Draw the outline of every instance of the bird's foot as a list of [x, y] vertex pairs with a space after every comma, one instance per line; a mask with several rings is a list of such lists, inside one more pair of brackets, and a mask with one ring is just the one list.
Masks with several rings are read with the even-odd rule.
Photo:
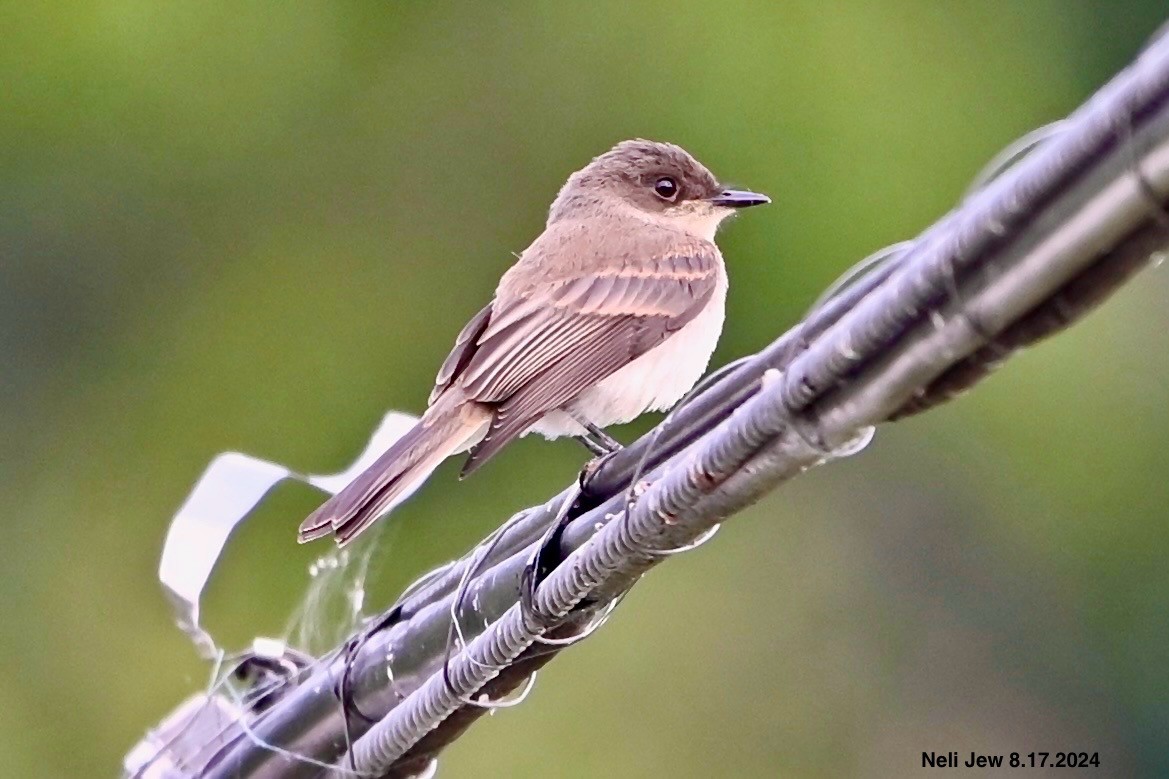
[[589, 494], [589, 485], [593, 478], [603, 467], [620, 449], [603, 453], [598, 453], [596, 457], [584, 464], [578, 476], [578, 484], [579, 488], [583, 494]]

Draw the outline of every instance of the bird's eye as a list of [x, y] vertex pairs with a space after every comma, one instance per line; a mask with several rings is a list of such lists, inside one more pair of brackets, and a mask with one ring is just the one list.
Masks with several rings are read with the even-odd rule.
[[674, 179], [669, 177], [661, 177], [654, 183], [654, 190], [657, 195], [664, 200], [668, 201], [672, 201], [678, 196], [678, 186]]

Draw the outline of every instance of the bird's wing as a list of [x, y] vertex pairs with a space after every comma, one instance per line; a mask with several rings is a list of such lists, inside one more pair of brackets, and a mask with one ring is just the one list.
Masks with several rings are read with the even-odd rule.
[[435, 385], [429, 398], [428, 405], [432, 405], [443, 392], [450, 387], [452, 382], [463, 370], [473, 355], [479, 338], [487, 328], [492, 311], [493, 305], [489, 304], [481, 310], [465, 325], [456, 338], [456, 343], [442, 365], [435, 381]]
[[495, 413], [489, 432], [469, 457], [463, 473], [474, 470], [550, 410], [560, 408], [587, 389], [656, 346], [695, 317], [712, 298], [721, 271], [717, 249], [707, 241], [675, 241], [667, 250], [622, 267], [578, 267], [541, 286], [498, 296], [484, 322], [470, 324], [463, 333], [478, 332], [458, 343], [438, 377], [443, 388], [457, 384], [470, 399], [495, 405]]

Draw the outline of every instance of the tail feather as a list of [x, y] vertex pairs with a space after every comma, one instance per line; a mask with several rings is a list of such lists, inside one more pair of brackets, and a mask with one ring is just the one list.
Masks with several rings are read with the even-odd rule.
[[348, 485], [313, 512], [300, 526], [298, 540], [302, 543], [332, 534], [339, 545], [344, 545], [376, 520], [407, 498], [445, 458], [466, 448], [475, 441], [491, 417], [490, 408], [452, 393], [436, 401], [418, 423]]

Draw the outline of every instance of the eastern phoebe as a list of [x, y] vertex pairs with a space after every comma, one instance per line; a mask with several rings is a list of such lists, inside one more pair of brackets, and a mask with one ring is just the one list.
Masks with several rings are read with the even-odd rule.
[[721, 333], [728, 282], [721, 253], [713, 242], [717, 226], [737, 209], [771, 202], [765, 195], [723, 188], [709, 170], [677, 145], [632, 139], [619, 144], [570, 176], [551, 206], [545, 229], [503, 276], [492, 301], [466, 324], [439, 372], [423, 418], [355, 480], [311, 514], [299, 529], [301, 543], [333, 533], [338, 544], [345, 544], [412, 491], [445, 457], [471, 450], [461, 474], [473, 472], [513, 439], [534, 431], [550, 438], [568, 435], [583, 438], [597, 452], [608, 439], [600, 428], [630, 421], [648, 410], [666, 410], [683, 397], [703, 374]]

